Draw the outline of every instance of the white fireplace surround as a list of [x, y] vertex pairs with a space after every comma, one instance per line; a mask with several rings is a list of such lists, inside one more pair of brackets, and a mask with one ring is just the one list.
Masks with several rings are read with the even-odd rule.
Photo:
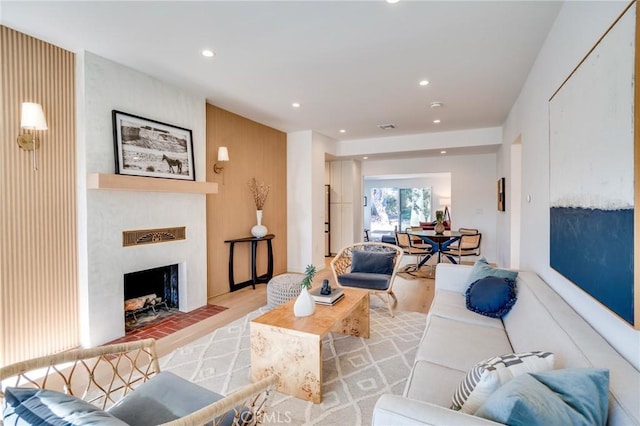
[[[102, 189], [88, 189], [86, 175], [96, 173], [112, 174], [115, 169], [112, 113], [114, 109], [186, 128], [192, 129], [196, 180], [205, 181], [206, 113], [205, 100], [154, 78], [88, 52], [79, 52], [76, 57], [77, 91], [77, 144], [79, 297], [80, 315], [80, 344], [85, 347], [100, 345], [124, 336], [124, 274], [171, 264], [179, 264], [180, 286], [179, 310], [187, 312], [207, 304], [207, 286], [206, 195], [176, 192], [171, 193]], [[123, 247], [122, 232], [128, 230], [177, 227], [186, 227], [186, 240]]]
[[[174, 264], [179, 264], [179, 309], [185, 313], [207, 304], [206, 231], [204, 213], [205, 196], [196, 194], [137, 193], [121, 191], [90, 190], [88, 198], [91, 208], [87, 236], [87, 275], [85, 291], [81, 293], [81, 344], [88, 347], [103, 344], [122, 337], [125, 333], [123, 300], [124, 292], [124, 274]], [[126, 247], [122, 243], [122, 231], [127, 230], [172, 226], [186, 226], [186, 239], [182, 240]], [[149, 206], [166, 204], [180, 207], [154, 209]], [[117, 209], [112, 206], [127, 206], [127, 209]], [[201, 216], [195, 213], [202, 210]]]

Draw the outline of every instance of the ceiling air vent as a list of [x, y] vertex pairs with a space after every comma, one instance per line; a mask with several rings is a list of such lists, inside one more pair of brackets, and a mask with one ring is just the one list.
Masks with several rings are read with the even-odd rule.
[[384, 124], [376, 126], [383, 130], [389, 130], [394, 129], [397, 127], [393, 124]]

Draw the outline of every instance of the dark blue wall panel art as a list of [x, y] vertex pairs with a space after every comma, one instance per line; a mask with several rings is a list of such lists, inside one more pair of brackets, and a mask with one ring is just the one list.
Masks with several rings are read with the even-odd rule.
[[549, 102], [550, 148], [550, 266], [628, 323], [636, 327], [634, 309], [634, 173], [634, 106], [635, 4], [612, 27], [552, 97]]

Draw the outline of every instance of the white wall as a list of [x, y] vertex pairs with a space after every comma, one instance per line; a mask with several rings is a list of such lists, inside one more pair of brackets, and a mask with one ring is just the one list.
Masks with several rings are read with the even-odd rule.
[[[79, 126], [78, 142], [79, 244], [80, 252], [81, 342], [83, 346], [96, 346], [124, 335], [123, 278], [124, 273], [172, 264], [184, 264], [180, 272], [187, 287], [181, 290], [180, 309], [188, 311], [207, 304], [207, 281], [205, 195], [96, 190], [86, 190], [86, 173], [115, 173], [114, 148], [111, 113], [113, 109], [190, 129], [193, 137], [196, 180], [205, 180], [205, 99], [191, 95], [144, 74], [87, 52], [80, 52], [77, 57], [78, 80], [77, 103]], [[170, 227], [186, 226], [186, 240], [122, 248], [122, 232], [127, 230]]]
[[[535, 271], [547, 282], [623, 355], [640, 370], [640, 332], [636, 331], [554, 270], [549, 267], [549, 149], [548, 100], [606, 30], [621, 13], [629, 2], [565, 2], [544, 44], [516, 103], [513, 107], [504, 127], [502, 158], [509, 158], [510, 144], [521, 134], [522, 150], [522, 198], [531, 197], [531, 202], [522, 201], [521, 268]], [[499, 245], [510, 239], [508, 234], [501, 232]], [[519, 173], [515, 169], [510, 173]]]
[[308, 189], [313, 188], [312, 175], [312, 131], [301, 131], [287, 134], [287, 263], [288, 271], [295, 272], [303, 272], [306, 265], [313, 262], [312, 248], [313, 244], [311, 236], [313, 227], [313, 216], [312, 191]]
[[336, 142], [332, 139], [313, 131], [300, 131], [287, 134], [287, 251], [288, 255], [287, 262], [288, 270], [292, 272], [303, 272], [308, 264], [314, 264], [318, 270], [325, 268], [324, 255], [324, 219], [325, 152], [334, 152]]
[[460, 147], [478, 147], [498, 145], [502, 142], [502, 128], [498, 127], [489, 128], [473, 129], [457, 131], [418, 134], [414, 135], [394, 136], [367, 139], [347, 140], [340, 142], [334, 155], [341, 156], [359, 156], [376, 153], [387, 153], [410, 152], [433, 149], [437, 150]]
[[520, 138], [518, 138], [516, 143], [512, 143], [511, 148], [510, 157], [512, 173], [510, 175], [511, 178], [506, 186], [509, 189], [507, 193], [507, 203], [509, 210], [506, 216], [510, 218], [509, 227], [511, 235], [510, 241], [515, 243], [511, 243], [510, 246], [504, 248], [503, 254], [506, 255], [508, 249], [509, 257], [509, 261], [504, 263], [509, 264], [511, 268], [520, 269], [520, 247], [522, 223], [521, 224], [522, 208], [522, 196], [521, 185], [522, 177], [521, 173], [522, 167], [522, 146], [520, 142]]
[[454, 228], [466, 227], [479, 229], [482, 234], [481, 254], [491, 262], [497, 262], [496, 241], [496, 217], [497, 213], [496, 188], [496, 154], [482, 154], [469, 156], [448, 156], [430, 157], [395, 160], [368, 160], [362, 163], [362, 172], [364, 176], [371, 176], [392, 174], [439, 173], [451, 173], [451, 196], [452, 204], [450, 208]]

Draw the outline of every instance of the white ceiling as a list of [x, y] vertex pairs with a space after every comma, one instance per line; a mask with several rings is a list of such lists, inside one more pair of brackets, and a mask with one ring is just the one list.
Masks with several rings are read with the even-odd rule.
[[[205, 97], [212, 104], [286, 132], [311, 129], [339, 140], [356, 139], [501, 126], [516, 99], [540, 48], [561, 6], [561, 2], [531, 1], [401, 1], [394, 5], [381, 1], [343, 2], [321, 1], [256, 2], [180, 1], [102, 2], [98, 1], [42, 2], [1, 0], [0, 5], [0, 23], [73, 51], [84, 49], [131, 67]], [[217, 53], [213, 59], [204, 58], [200, 53], [206, 47]], [[376, 125], [394, 123], [396, 130], [381, 131]], [[436, 111], [428, 106], [435, 100], [445, 105]], [[423, 88], [417, 85], [423, 78], [431, 83]], [[303, 104], [298, 110], [291, 107], [293, 101]], [[437, 125], [432, 122], [436, 117], [443, 121]]]

